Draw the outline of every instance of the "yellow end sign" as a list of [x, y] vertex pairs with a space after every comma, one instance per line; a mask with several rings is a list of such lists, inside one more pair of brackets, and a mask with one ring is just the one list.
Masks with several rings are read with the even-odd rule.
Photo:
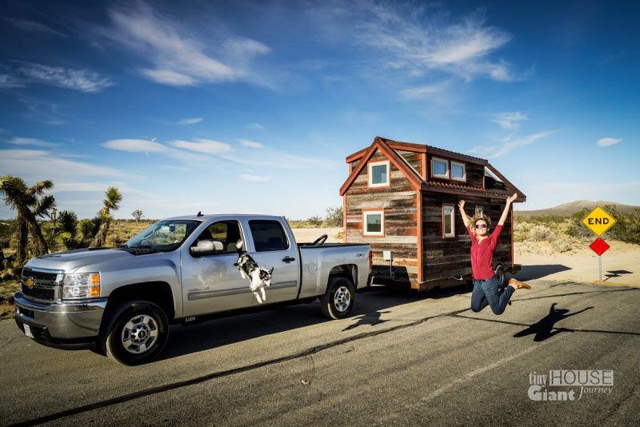
[[615, 219], [605, 211], [599, 207], [596, 207], [593, 211], [586, 216], [582, 221], [584, 225], [597, 235], [600, 236], [616, 223]]

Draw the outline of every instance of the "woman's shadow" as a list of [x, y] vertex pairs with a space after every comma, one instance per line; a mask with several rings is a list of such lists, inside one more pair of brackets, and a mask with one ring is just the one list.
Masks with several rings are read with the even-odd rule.
[[553, 303], [550, 309], [549, 314], [539, 321], [526, 329], [515, 334], [514, 337], [521, 337], [533, 334], [535, 334], [534, 341], [537, 342], [543, 341], [553, 336], [562, 332], [574, 332], [570, 329], [562, 328], [554, 328], [555, 324], [559, 321], [578, 314], [593, 308], [593, 306], [584, 309], [574, 313], [568, 314], [571, 311], [567, 309], [555, 309], [557, 303]]

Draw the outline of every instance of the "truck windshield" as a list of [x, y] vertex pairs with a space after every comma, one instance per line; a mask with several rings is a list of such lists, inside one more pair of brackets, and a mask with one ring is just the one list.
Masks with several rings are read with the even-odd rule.
[[122, 248], [127, 249], [141, 251], [172, 251], [178, 248], [184, 241], [202, 222], [191, 220], [164, 220], [156, 223], [143, 230], [128, 241]]

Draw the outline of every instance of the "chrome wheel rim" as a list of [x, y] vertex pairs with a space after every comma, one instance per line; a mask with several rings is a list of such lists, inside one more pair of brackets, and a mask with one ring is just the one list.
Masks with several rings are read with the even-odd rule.
[[133, 354], [142, 354], [152, 348], [158, 340], [159, 330], [157, 321], [149, 315], [143, 314], [131, 318], [123, 327], [121, 338], [122, 344], [125, 350]]
[[340, 286], [334, 294], [334, 305], [337, 311], [342, 313], [348, 310], [350, 306], [351, 302], [351, 294], [346, 286]]

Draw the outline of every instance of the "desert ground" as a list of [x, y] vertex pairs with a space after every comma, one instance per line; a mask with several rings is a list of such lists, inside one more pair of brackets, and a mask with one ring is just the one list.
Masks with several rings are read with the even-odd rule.
[[[601, 285], [640, 286], [640, 246], [617, 241], [606, 241], [612, 247], [602, 255], [602, 281], [599, 280], [599, 263], [598, 256], [586, 244], [582, 247], [577, 247], [568, 252], [562, 253], [557, 252], [546, 242], [533, 242], [515, 243], [515, 262], [523, 266], [522, 270], [516, 277], [522, 280], [542, 279], [563, 282], [595, 283]], [[297, 240], [301, 242], [311, 242], [323, 234], [328, 234], [327, 242], [342, 242], [340, 235], [342, 228], [298, 228], [293, 230]]]

